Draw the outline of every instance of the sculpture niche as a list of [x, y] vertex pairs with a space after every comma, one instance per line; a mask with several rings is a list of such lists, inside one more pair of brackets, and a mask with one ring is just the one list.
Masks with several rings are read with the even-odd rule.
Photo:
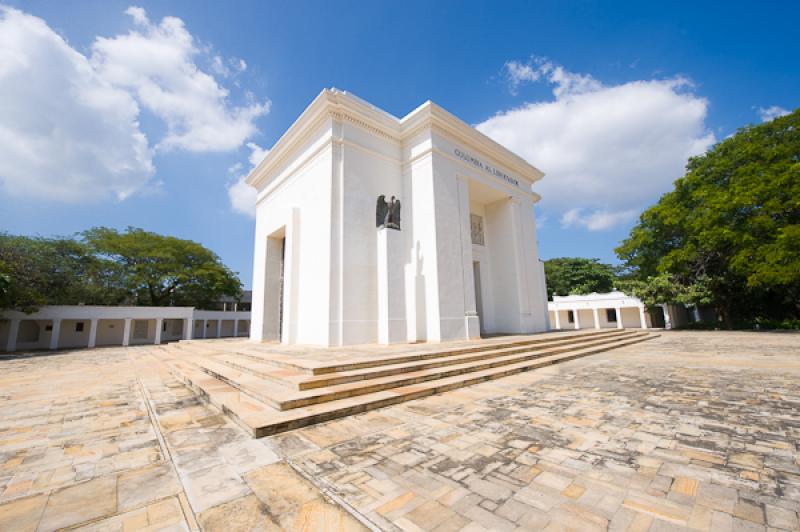
[[401, 229], [400, 223], [401, 221], [400, 215], [401, 205], [400, 201], [393, 196], [389, 202], [387, 202], [384, 195], [380, 195], [377, 200], [376, 213], [376, 228], [388, 228], [397, 230]]

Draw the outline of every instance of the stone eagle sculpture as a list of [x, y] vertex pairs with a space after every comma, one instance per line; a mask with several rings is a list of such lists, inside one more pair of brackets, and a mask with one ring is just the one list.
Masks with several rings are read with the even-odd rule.
[[379, 228], [383, 227], [385, 225], [389, 210], [388, 204], [385, 199], [385, 195], [380, 195], [377, 200], [376, 213], [376, 227]]
[[386, 202], [385, 195], [380, 195], [377, 200], [376, 211], [376, 228], [388, 228], [400, 230], [400, 216], [401, 204], [399, 200], [392, 196], [390, 201]]

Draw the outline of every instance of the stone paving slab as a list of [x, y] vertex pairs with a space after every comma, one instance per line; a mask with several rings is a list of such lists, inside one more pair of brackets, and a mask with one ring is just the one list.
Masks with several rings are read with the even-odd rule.
[[656, 340], [315, 426], [256, 440], [174, 378], [158, 361], [158, 346], [86, 350], [0, 361], [0, 530], [338, 530], [709, 530], [800, 530], [800, 336], [795, 334], [667, 332]]
[[292, 432], [290, 458], [321, 484], [329, 487], [381, 528], [395, 530], [444, 530], [463, 525], [463, 530], [607, 530], [798, 530], [800, 503], [800, 336], [793, 334], [713, 333], [671, 333], [654, 341], [374, 412], [380, 423], [367, 415]]
[[[258, 499], [258, 490], [246, 480], [266, 466], [281, 464], [281, 458], [268, 442], [258, 442], [176, 380], [152, 356], [155, 346], [77, 351], [11, 359], [0, 362], [0, 531], [86, 530], [252, 530], [256, 514], [263, 529], [304, 530], [318, 529], [360, 530], [364, 528], [352, 515], [331, 501], [293, 469], [283, 470], [282, 487], [312, 486], [316, 497], [299, 505], [284, 508], [272, 499]], [[227, 509], [249, 503], [255, 514], [232, 520], [225, 517]]]

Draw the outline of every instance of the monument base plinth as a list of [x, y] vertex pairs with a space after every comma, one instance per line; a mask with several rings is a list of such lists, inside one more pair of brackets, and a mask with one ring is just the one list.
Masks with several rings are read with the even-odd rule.
[[378, 341], [382, 344], [407, 343], [407, 330], [405, 314], [404, 260], [403, 251], [403, 234], [398, 230], [384, 227], [377, 230], [378, 269]]

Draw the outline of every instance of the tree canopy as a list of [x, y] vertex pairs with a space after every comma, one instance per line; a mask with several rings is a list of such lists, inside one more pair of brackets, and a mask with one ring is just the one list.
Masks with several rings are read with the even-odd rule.
[[87, 304], [106, 305], [124, 304], [150, 306], [182, 305], [208, 308], [223, 295], [238, 297], [241, 291], [241, 282], [221, 261], [218, 256], [198, 243], [130, 228], [123, 232], [101, 227], [91, 229], [73, 238], [42, 238], [0, 234], [0, 309], [13, 309], [30, 312], [43, 305]]
[[594, 292], [602, 293], [613, 290], [616, 278], [614, 268], [607, 264], [600, 263], [599, 259], [562, 257], [544, 261], [547, 289], [549, 300], [554, 295], [588, 294]]
[[118, 304], [126, 298], [119, 286], [119, 272], [114, 264], [92, 255], [82, 242], [71, 239], [55, 238], [51, 239], [0, 234], [0, 276], [3, 280], [0, 284], [0, 309], [14, 309], [29, 312], [44, 304]]
[[759, 317], [775, 318], [798, 317], [800, 313], [800, 109], [793, 113], [764, 124], [742, 128], [733, 136], [721, 142], [704, 155], [689, 160], [686, 175], [676, 181], [674, 190], [662, 196], [658, 203], [643, 213], [630, 235], [615, 251], [638, 281], [658, 278], [674, 283], [676, 292], [707, 301], [715, 306], [721, 319], [729, 325], [739, 321], [750, 321]]

